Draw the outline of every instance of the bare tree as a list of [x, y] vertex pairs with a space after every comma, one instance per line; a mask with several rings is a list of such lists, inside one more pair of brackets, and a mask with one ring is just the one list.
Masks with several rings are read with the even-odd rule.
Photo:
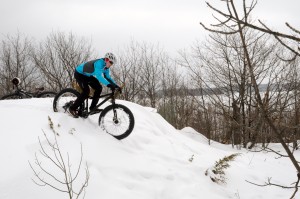
[[139, 45], [136, 41], [131, 41], [131, 42], [127, 48], [126, 46], [124, 52], [120, 53], [120, 58], [116, 67], [113, 67], [112, 70], [113, 74], [117, 77], [119, 81], [125, 84], [125, 86], [123, 90], [123, 95], [125, 100], [132, 101], [137, 101], [137, 99], [141, 91], [140, 87], [140, 83], [139, 69], [140, 65], [138, 63], [139, 58], [140, 60]]
[[[206, 128], [201, 130], [209, 137], [213, 131], [214, 138], [218, 141], [235, 145], [243, 144], [244, 148], [249, 140], [256, 131], [251, 130], [252, 126], [259, 123], [259, 117], [254, 116], [255, 108], [255, 99], [253, 89], [249, 80], [250, 78], [243, 51], [242, 44], [236, 35], [224, 35], [217, 33], [211, 33], [207, 41], [200, 43], [194, 45], [190, 54], [184, 53], [181, 54], [181, 64], [189, 68], [192, 80], [198, 89], [198, 108], [205, 115], [201, 117], [206, 124]], [[251, 58], [255, 63], [255, 77], [259, 84], [269, 78], [275, 67], [279, 65], [280, 61], [276, 56], [276, 43], [268, 42], [270, 38], [248, 29], [244, 34], [246, 38], [248, 47], [251, 51]], [[214, 120], [218, 125], [210, 123]], [[203, 122], [198, 120], [199, 124]], [[215, 116], [209, 115], [214, 114]]]
[[[219, 23], [209, 28], [201, 23], [204, 28], [209, 31], [227, 35], [232, 34], [238, 34], [241, 42], [246, 64], [251, 82], [252, 87], [254, 88], [255, 96], [260, 113], [265, 122], [269, 125], [273, 133], [281, 144], [288, 155], [298, 173], [300, 173], [300, 167], [292, 152], [286, 143], [282, 135], [285, 129], [282, 124], [284, 112], [289, 108], [289, 102], [291, 87], [286, 88], [287, 90], [283, 92], [283, 84], [277, 84], [281, 90], [276, 90], [278, 94], [277, 94], [272, 107], [276, 107], [276, 114], [278, 117], [274, 119], [274, 113], [271, 111], [269, 103], [265, 103], [259, 89], [259, 84], [255, 76], [255, 62], [251, 59], [249, 47], [247, 44], [245, 37], [245, 27], [251, 27], [256, 29], [260, 31], [268, 33], [274, 36], [281, 44], [294, 53], [295, 57], [299, 56], [299, 52], [289, 44], [285, 43], [280, 37], [288, 39], [295, 42], [299, 45], [300, 38], [293, 36], [275, 32], [268, 29], [266, 25], [262, 28], [253, 26], [249, 21], [251, 11], [253, 10], [256, 4], [256, 1], [251, 0], [250, 6], [246, 5], [246, 0], [243, 1], [242, 9], [240, 13], [236, 6], [235, 1], [231, 0], [222, 1], [226, 4], [227, 9], [225, 12], [212, 6], [208, 2], [207, 4], [213, 11], [220, 16], [216, 18]], [[298, 34], [300, 32], [290, 26], [289, 26], [292, 30]], [[225, 27], [227, 30], [220, 29]], [[270, 97], [267, 101], [271, 101]]]
[[19, 77], [22, 83], [22, 87], [25, 89], [31, 89], [37, 85], [39, 80], [36, 69], [33, 64], [29, 56], [32, 48], [31, 42], [29, 38], [25, 36], [18, 32], [15, 36], [7, 36], [2, 40], [0, 48], [0, 95], [5, 94], [9, 92], [13, 89], [13, 85], [10, 81], [15, 77]]
[[[60, 192], [67, 194], [70, 199], [76, 198], [77, 199], [82, 195], [84, 199], [85, 190], [88, 185], [89, 177], [89, 172], [88, 167], [86, 164], [85, 173], [85, 178], [83, 182], [78, 186], [77, 179], [80, 173], [82, 162], [83, 155], [82, 150], [82, 144], [81, 147], [81, 155], [78, 167], [75, 172], [72, 170], [73, 166], [70, 160], [68, 152], [66, 157], [65, 157], [58, 143], [56, 134], [54, 131], [54, 142], [51, 142], [47, 136], [44, 131], [44, 135], [46, 139], [47, 146], [44, 146], [39, 138], [40, 151], [40, 155], [42, 155], [42, 158], [35, 154], [35, 167], [29, 162], [31, 168], [37, 180], [33, 180], [36, 185], [43, 186], [48, 186]], [[46, 163], [54, 167], [51, 169], [46, 167]], [[54, 172], [56, 168], [58, 172]], [[60, 172], [60, 174], [57, 173]]]
[[139, 46], [140, 55], [140, 59], [138, 60], [139, 72], [140, 80], [139, 85], [141, 89], [142, 93], [141, 100], [142, 98], [142, 104], [145, 105], [149, 105], [152, 107], [156, 107], [158, 102], [158, 92], [161, 88], [161, 75], [167, 63], [168, 58], [157, 45], [157, 47], [149, 45], [145, 43]]
[[54, 90], [60, 90], [63, 88], [70, 86], [73, 79], [74, 68], [83, 62], [88, 60], [92, 56], [91, 43], [85, 39], [76, 37], [73, 33], [66, 34], [61, 32], [51, 33], [44, 42], [41, 42], [38, 48], [36, 48], [32, 54], [35, 66], [38, 68], [43, 75], [44, 79], [43, 80]]
[[121, 82], [125, 82], [126, 86], [124, 91], [125, 99], [129, 99], [137, 103], [148, 106], [155, 107], [158, 105], [158, 98], [159, 100], [158, 92], [161, 88], [161, 82], [162, 74], [164, 69], [168, 64], [169, 57], [157, 46], [145, 43], [140, 44], [140, 43], [132, 41], [129, 47], [121, 57], [118, 70], [113, 69], [113, 71], [119, 78]]
[[164, 70], [162, 70], [162, 89], [161, 89], [159, 94], [160, 102], [158, 108], [159, 113], [171, 124], [176, 128], [182, 128], [184, 127], [179, 124], [179, 119], [180, 120], [178, 116], [181, 114], [177, 108], [179, 108], [179, 97], [180, 99], [179, 93], [180, 87], [182, 91], [184, 88], [183, 76], [180, 74], [178, 66], [177, 66], [175, 62], [172, 66], [165, 66]]

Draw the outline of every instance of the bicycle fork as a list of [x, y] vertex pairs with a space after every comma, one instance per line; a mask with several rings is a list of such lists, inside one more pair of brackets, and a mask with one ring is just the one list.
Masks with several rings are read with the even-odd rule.
[[116, 124], [120, 123], [119, 122], [117, 115], [117, 112], [115, 108], [113, 108], [113, 112], [114, 114], [113, 118], [113, 122]]

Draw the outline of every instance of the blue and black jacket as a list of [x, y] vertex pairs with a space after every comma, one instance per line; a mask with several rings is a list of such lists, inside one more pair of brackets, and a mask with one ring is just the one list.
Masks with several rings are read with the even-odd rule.
[[81, 74], [89, 77], [92, 76], [93, 76], [98, 79], [98, 81], [106, 86], [109, 84], [117, 85], [110, 75], [110, 69], [106, 67], [106, 64], [103, 57], [102, 59], [98, 59], [87, 62], [81, 64], [76, 67], [76, 71]]

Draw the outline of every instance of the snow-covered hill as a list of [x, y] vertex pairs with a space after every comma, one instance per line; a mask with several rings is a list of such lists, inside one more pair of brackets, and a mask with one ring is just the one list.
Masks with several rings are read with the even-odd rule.
[[[41, 199], [68, 198], [67, 194], [53, 189], [48, 186], [41, 187], [33, 183], [32, 179], [36, 179], [29, 163], [35, 165], [35, 154], [49, 172], [53, 172], [58, 178], [62, 178], [61, 173], [40, 154], [39, 138], [43, 147], [47, 148], [47, 143], [44, 134], [53, 142], [54, 134], [49, 124], [49, 117], [54, 125], [54, 130], [58, 133], [57, 140], [63, 154], [69, 154], [72, 171], [76, 172], [81, 155], [80, 150], [81, 145], [83, 150], [83, 163], [80, 174], [74, 183], [75, 189], [83, 182], [85, 163], [88, 165], [90, 176], [85, 198], [90, 199], [189, 199], [221, 199], [228, 198], [245, 199], [264, 198], [277, 199], [290, 198], [293, 190], [270, 187], [260, 187], [247, 183], [246, 180], [256, 183], [262, 184], [267, 181], [268, 177], [272, 177], [272, 182], [284, 185], [289, 185], [296, 180], [296, 172], [289, 160], [283, 158], [277, 159], [275, 154], [267, 153], [255, 153], [233, 149], [229, 146], [214, 142], [210, 145], [205, 137], [190, 128], [185, 128], [181, 130], [176, 130], [151, 108], [143, 107], [136, 104], [124, 101], [117, 101], [131, 109], [135, 117], [135, 127], [131, 135], [126, 139], [119, 141], [102, 131], [98, 126], [98, 117], [95, 115], [87, 119], [78, 118], [76, 119], [62, 113], [53, 113], [52, 108], [52, 99], [26, 99], [22, 100], [14, 100], [0, 101], [0, 157], [1, 161], [0, 168], [0, 199]], [[224, 157], [235, 153], [242, 153], [234, 161], [230, 162], [230, 167], [226, 171], [227, 184], [216, 184], [204, 173], [207, 169], [213, 166], [215, 162]], [[281, 150], [280, 146], [274, 144], [273, 147], [277, 150]], [[300, 159], [300, 154], [296, 151], [296, 156]], [[44, 180], [51, 180], [48, 176]]]

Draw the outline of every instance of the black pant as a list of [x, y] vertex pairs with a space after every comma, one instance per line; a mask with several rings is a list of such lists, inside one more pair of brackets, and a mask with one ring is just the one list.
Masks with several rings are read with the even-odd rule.
[[74, 103], [70, 108], [74, 110], [76, 110], [84, 101], [89, 96], [90, 90], [89, 86], [90, 86], [95, 90], [91, 105], [90, 104], [90, 109], [93, 109], [97, 104], [99, 100], [100, 95], [102, 91], [102, 86], [96, 78], [92, 76], [89, 77], [81, 74], [76, 71], [75, 70], [74, 76], [75, 78], [82, 90], [82, 92], [79, 96], [75, 101]]

